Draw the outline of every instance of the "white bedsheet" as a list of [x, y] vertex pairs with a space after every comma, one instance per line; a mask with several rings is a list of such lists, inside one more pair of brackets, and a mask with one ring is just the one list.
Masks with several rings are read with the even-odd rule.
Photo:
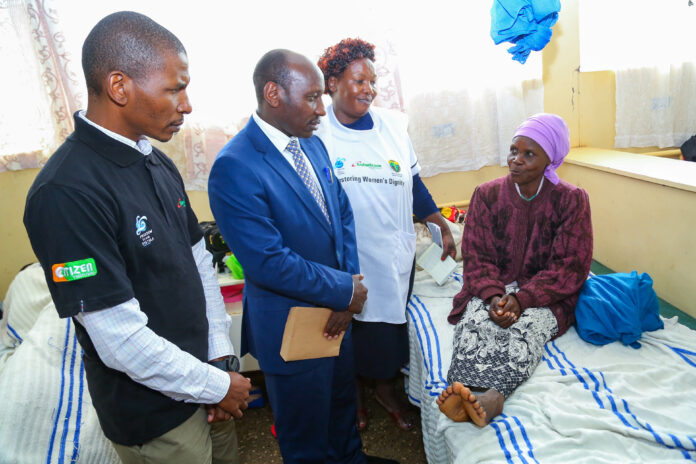
[[42, 310], [37, 320], [20, 345], [8, 360], [0, 376], [0, 391], [4, 397], [0, 404], [0, 463], [44, 463], [48, 464], [76, 462], [84, 463], [115, 464], [120, 462], [113, 448], [104, 436], [100, 426], [87, 389], [81, 348], [75, 336], [74, 327], [71, 319], [59, 319], [52, 302]]
[[673, 462], [696, 461], [696, 333], [677, 322], [676, 318], [664, 320], [666, 329], [643, 334], [638, 350], [615, 343], [600, 347], [583, 342], [572, 327], [565, 335], [547, 344], [544, 359], [531, 378], [517, 389], [506, 401], [504, 414], [495, 419], [489, 427], [479, 428], [469, 423], [454, 423], [439, 412], [435, 400], [445, 386], [452, 350], [453, 326], [446, 322], [452, 298], [459, 291], [461, 274], [455, 273], [444, 287], [439, 287], [420, 271], [416, 276], [413, 299], [409, 302], [408, 313], [411, 352], [408, 391], [411, 402], [421, 407], [422, 427], [426, 452], [429, 463], [544, 463], [586, 463]]
[[0, 463], [24, 464], [43, 463], [49, 464], [64, 463], [116, 464], [121, 463], [113, 447], [103, 434], [87, 389], [81, 348], [77, 340], [72, 320], [59, 318], [45, 282], [43, 272], [38, 265], [33, 265], [18, 274], [11, 284], [5, 300], [7, 312], [0, 326], [0, 385]]

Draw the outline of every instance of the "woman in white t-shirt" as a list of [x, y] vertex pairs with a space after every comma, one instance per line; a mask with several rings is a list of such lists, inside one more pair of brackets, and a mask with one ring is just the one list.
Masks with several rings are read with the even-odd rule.
[[316, 134], [325, 143], [337, 177], [348, 195], [354, 212], [360, 269], [369, 292], [362, 313], [354, 317], [352, 327], [358, 390], [357, 428], [361, 431], [367, 424], [367, 413], [364, 407], [363, 392], [366, 380], [375, 382], [375, 398], [389, 413], [398, 427], [407, 430], [413, 427], [415, 419], [403, 399], [397, 396], [394, 387], [401, 367], [408, 362], [408, 333], [406, 325], [406, 305], [412, 288], [415, 250], [415, 236], [412, 216], [438, 224], [443, 232], [444, 256], [456, 254], [453, 238], [427, 189], [418, 175], [420, 167], [407, 132], [407, 120], [404, 114], [370, 106], [376, 95], [375, 46], [359, 39], [346, 39], [325, 51], [318, 64], [324, 74], [326, 91], [332, 100]]

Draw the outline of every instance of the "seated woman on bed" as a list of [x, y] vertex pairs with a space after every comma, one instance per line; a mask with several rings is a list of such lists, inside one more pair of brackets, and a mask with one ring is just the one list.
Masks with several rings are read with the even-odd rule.
[[589, 273], [592, 255], [593, 239], [588, 195], [584, 190], [559, 179], [555, 172], [569, 151], [569, 131], [563, 119], [555, 115], [542, 113], [529, 118], [515, 132], [508, 157], [509, 175], [478, 186], [472, 197], [462, 241], [463, 288], [454, 299], [448, 321], [456, 325], [452, 361], [448, 374], [448, 387], [437, 400], [440, 410], [454, 421], [471, 421], [483, 427], [502, 411], [505, 399], [523, 382], [529, 378], [541, 360], [545, 344], [564, 333], [574, 321], [574, 310], [580, 290]]

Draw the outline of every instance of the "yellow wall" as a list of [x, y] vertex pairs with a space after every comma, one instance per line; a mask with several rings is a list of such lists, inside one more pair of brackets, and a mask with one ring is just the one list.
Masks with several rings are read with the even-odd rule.
[[580, 111], [579, 124], [579, 146], [583, 146], [603, 148], [614, 148], [616, 107], [615, 98], [615, 74], [611, 71], [602, 71], [600, 72], [579, 72], [579, 107]]
[[579, 27], [578, 15], [579, 0], [566, 0], [562, 4], [559, 20], [553, 29], [552, 39], [543, 51], [544, 108], [546, 112], [559, 114], [567, 121], [571, 135], [571, 147], [588, 146], [606, 148], [613, 148], [615, 132], [615, 80], [613, 71], [588, 73], [580, 72]]
[[31, 169], [20, 171], [11, 171], [0, 173], [0, 297], [3, 301], [8, 285], [21, 267], [36, 260], [30, 245], [23, 223], [24, 206], [27, 193], [39, 169]]
[[578, 0], [564, 0], [562, 4], [562, 9], [559, 15], [559, 20], [553, 28], [552, 39], [542, 52], [543, 66], [544, 108], [546, 112], [557, 114], [564, 118], [569, 128], [571, 137], [571, 146], [579, 146], [579, 101], [578, 97], [580, 56], [579, 49]]
[[209, 204], [207, 192], [195, 191], [189, 191], [187, 192], [192, 207], [199, 221], [210, 221], [214, 220]]
[[476, 171], [456, 172], [445, 173], [423, 179], [433, 198], [438, 205], [460, 206], [469, 201], [474, 190], [477, 185], [507, 174], [507, 167], [495, 166], [486, 166]]
[[558, 171], [562, 178], [585, 189], [590, 197], [594, 235], [594, 258], [617, 272], [647, 272], [654, 279], [654, 287], [660, 297], [692, 316], [696, 317], [696, 275], [693, 271], [693, 264], [696, 260], [696, 247], [691, 246], [696, 228], [696, 192], [599, 170], [566, 162]]

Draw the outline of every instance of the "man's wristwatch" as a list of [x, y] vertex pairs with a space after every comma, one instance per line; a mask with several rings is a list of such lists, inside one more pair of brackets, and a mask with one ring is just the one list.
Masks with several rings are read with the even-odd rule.
[[238, 358], [234, 355], [229, 355], [220, 360], [214, 361], [209, 361], [208, 363], [213, 366], [224, 371], [239, 372], [240, 367], [240, 363]]

